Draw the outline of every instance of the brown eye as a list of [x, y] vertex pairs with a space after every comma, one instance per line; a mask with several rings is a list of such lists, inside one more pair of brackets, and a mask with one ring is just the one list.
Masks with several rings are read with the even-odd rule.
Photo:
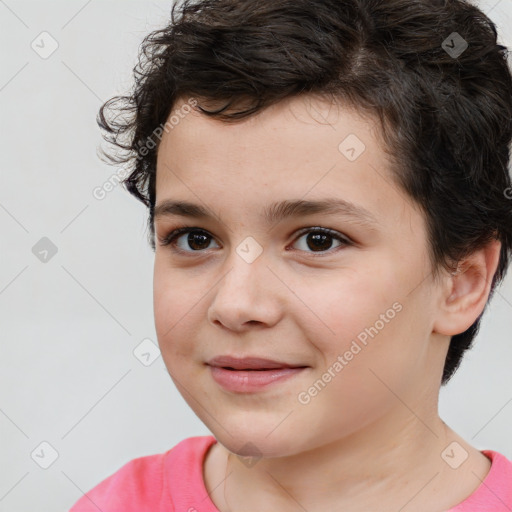
[[[205, 249], [207, 249], [210, 243], [213, 238], [206, 231], [192, 228], [180, 228], [173, 231], [162, 240], [160, 245], [164, 246], [171, 245], [177, 252], [199, 252]], [[185, 233], [189, 236], [184, 237]], [[179, 242], [181, 238], [183, 241]]]
[[[168, 235], [159, 241], [162, 246], [171, 246], [174, 252], [191, 255], [195, 253], [205, 252], [209, 248], [210, 244], [214, 239], [207, 231], [197, 228], [183, 227], [174, 230]], [[305, 239], [299, 250], [320, 256], [346, 246], [352, 245], [351, 241], [336, 231], [325, 228], [308, 228], [301, 232], [301, 236], [295, 240]], [[334, 241], [339, 242], [332, 251]]]
[[207, 248], [209, 244], [209, 236], [201, 232], [192, 231], [188, 233], [185, 244], [194, 249], [195, 250], [201, 250]]
[[299, 249], [308, 252], [315, 252], [320, 253], [329, 251], [333, 245], [333, 240], [338, 241], [339, 245], [336, 248], [350, 245], [350, 241], [335, 231], [324, 228], [310, 228], [307, 230], [302, 232], [301, 236], [297, 240], [304, 238], [304, 242]]

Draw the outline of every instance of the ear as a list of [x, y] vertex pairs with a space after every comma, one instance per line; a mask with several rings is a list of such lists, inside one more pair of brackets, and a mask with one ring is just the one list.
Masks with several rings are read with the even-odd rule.
[[494, 239], [483, 248], [476, 251], [459, 263], [458, 271], [443, 278], [444, 279], [439, 300], [437, 316], [433, 326], [433, 332], [449, 336], [460, 334], [468, 329], [475, 321], [484, 309], [489, 296], [491, 284], [499, 262], [501, 243], [498, 239]]

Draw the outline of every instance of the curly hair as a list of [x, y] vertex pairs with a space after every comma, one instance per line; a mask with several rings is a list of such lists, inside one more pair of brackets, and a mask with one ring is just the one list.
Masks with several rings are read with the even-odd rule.
[[[151, 247], [155, 250], [153, 216], [155, 201], [156, 161], [160, 138], [178, 98], [191, 97], [190, 105], [203, 114], [227, 123], [236, 123], [288, 97], [307, 94], [342, 100], [379, 120], [385, 148], [391, 157], [395, 182], [417, 203], [426, 217], [432, 276], [439, 277], [441, 269], [453, 270], [462, 259], [497, 238], [502, 244], [499, 263], [491, 284], [490, 298], [506, 273], [512, 248], [512, 188], [509, 167], [512, 132], [512, 79], [507, 48], [497, 42], [497, 28], [483, 12], [465, 0], [185, 0], [172, 6], [170, 24], [145, 36], [134, 71], [134, 86], [129, 95], [112, 97], [101, 106], [97, 119], [106, 141], [113, 145], [111, 153], [103, 153], [109, 163], [129, 165], [130, 173], [122, 182], [128, 191], [147, 206]], [[478, 331], [483, 312], [468, 330], [452, 337], [443, 370], [442, 386], [453, 376]], [[204, 108], [209, 103], [219, 106], [215, 109]]]

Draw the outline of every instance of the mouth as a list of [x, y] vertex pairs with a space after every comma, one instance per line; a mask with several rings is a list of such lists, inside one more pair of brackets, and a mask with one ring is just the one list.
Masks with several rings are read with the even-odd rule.
[[308, 366], [301, 364], [296, 364], [256, 357], [248, 357], [240, 358], [229, 356], [219, 356], [212, 359], [206, 363], [207, 365], [220, 368], [231, 371], [265, 371], [283, 369], [305, 368]]
[[286, 367], [266, 368], [238, 368], [224, 367], [220, 367], [220, 368], [231, 371], [270, 371], [279, 369], [290, 368], [306, 368], [304, 367]]
[[230, 356], [219, 356], [209, 361], [206, 365], [210, 367], [212, 379], [226, 391], [233, 393], [253, 393], [262, 392], [266, 389], [290, 379], [302, 373], [308, 366], [301, 364], [296, 364], [256, 357], [250, 357], [238, 358]]

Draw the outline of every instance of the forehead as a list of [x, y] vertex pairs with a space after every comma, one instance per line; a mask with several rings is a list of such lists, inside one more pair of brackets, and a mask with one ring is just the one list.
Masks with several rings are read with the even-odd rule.
[[[365, 210], [368, 217], [395, 222], [413, 214], [414, 206], [411, 201], [395, 184], [388, 156], [383, 147], [376, 120], [362, 115], [354, 108], [308, 96], [290, 98], [240, 122], [233, 124], [225, 123], [194, 111], [184, 114], [176, 125], [163, 135], [158, 153], [157, 163], [156, 208], [167, 200], [179, 200], [201, 204], [212, 211], [258, 212], [258, 217], [264, 220], [277, 202], [289, 200], [310, 200], [339, 199]], [[186, 103], [182, 100], [174, 106], [173, 112], [178, 111]]]
[[[284, 159], [283, 151], [286, 151], [286, 161], [304, 161], [305, 154], [310, 154], [305, 163], [312, 158], [318, 160], [321, 153], [347, 164], [355, 161], [364, 153], [373, 153], [381, 161], [385, 156], [379, 138], [380, 131], [374, 118], [369, 116], [364, 117], [353, 106], [331, 102], [316, 96], [304, 95], [286, 99], [249, 117], [233, 122], [224, 122], [193, 110], [179, 116], [170, 116], [177, 123], [163, 135], [162, 143], [159, 149], [159, 156], [166, 157], [165, 150], [166, 143], [170, 143], [173, 151], [178, 150], [178, 159], [184, 156], [180, 150], [186, 143], [188, 151], [192, 137], [194, 144], [194, 159], [200, 159], [214, 152], [218, 158], [225, 157], [244, 159], [246, 165], [248, 159], [258, 158], [277, 163]], [[180, 112], [187, 106], [184, 97], [176, 102], [172, 112]], [[212, 108], [212, 104], [208, 101], [207, 106]], [[221, 106], [215, 103], [213, 108]], [[339, 147], [342, 141], [347, 143]]]

